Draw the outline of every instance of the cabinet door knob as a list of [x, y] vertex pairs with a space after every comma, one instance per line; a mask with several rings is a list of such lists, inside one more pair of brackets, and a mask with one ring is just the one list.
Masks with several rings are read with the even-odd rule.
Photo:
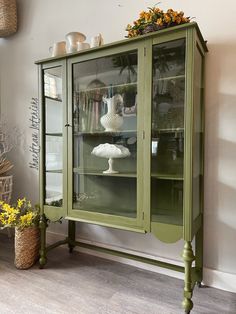
[[67, 123], [66, 125], [65, 123], [65, 127], [67, 127], [71, 126], [71, 125]]

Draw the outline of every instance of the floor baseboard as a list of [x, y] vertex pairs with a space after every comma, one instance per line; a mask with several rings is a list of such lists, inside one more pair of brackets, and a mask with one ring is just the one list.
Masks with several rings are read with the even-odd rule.
[[204, 284], [208, 286], [231, 292], [236, 293], [236, 274], [223, 272], [221, 271], [208, 268], [203, 268], [203, 274]]

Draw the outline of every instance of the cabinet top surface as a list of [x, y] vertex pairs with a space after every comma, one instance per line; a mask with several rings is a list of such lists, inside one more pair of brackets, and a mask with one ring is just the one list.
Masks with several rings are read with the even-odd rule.
[[155, 37], [164, 35], [168, 33], [169, 34], [174, 33], [178, 31], [187, 29], [191, 28], [195, 28], [199, 38], [203, 47], [206, 52], [208, 51], [206, 44], [206, 43], [203, 38], [199, 28], [196, 22], [190, 22], [192, 23], [188, 23], [177, 26], [171, 27], [161, 30], [132, 38], [129, 38], [114, 42], [109, 43], [101, 46], [99, 47], [86, 49], [78, 52], [72, 53], [68, 53], [64, 55], [56, 57], [52, 57], [39, 60], [34, 63], [38, 64], [55, 61], [58, 60], [69, 59], [67, 58], [79, 56], [84, 54], [88, 54], [92, 52], [99, 51], [110, 48], [130, 43]]

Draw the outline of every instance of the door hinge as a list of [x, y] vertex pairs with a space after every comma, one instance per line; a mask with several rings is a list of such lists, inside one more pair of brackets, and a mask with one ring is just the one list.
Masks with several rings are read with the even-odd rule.
[[142, 214], [142, 220], [144, 220], [144, 211]]
[[144, 47], [144, 56], [146, 56], [146, 47]]
[[143, 129], [142, 134], [142, 139], [145, 139], [145, 131]]

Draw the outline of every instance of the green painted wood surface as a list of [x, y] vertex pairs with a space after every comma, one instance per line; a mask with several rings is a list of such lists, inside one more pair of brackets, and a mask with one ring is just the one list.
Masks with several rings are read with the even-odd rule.
[[53, 222], [56, 222], [60, 220], [60, 219], [65, 217], [66, 213], [66, 208], [62, 207], [58, 207], [54, 206], [44, 205], [43, 208], [44, 213], [49, 220]]
[[[63, 166], [62, 173], [64, 182], [63, 183], [63, 207], [58, 207], [45, 205], [45, 173], [46, 175], [45, 166], [45, 153], [46, 149], [45, 144], [46, 126], [46, 121], [45, 116], [46, 112], [45, 105], [45, 99], [49, 97], [44, 97], [44, 72], [51, 69], [60, 67], [62, 71], [62, 88], [63, 110], [63, 124], [65, 125], [67, 122], [67, 96], [66, 64], [65, 60], [56, 61], [39, 66], [38, 70], [39, 72], [39, 93], [40, 115], [41, 126], [40, 129], [40, 148], [41, 146], [40, 155], [39, 180], [40, 194], [40, 204], [41, 214], [45, 214], [47, 218], [52, 221], [56, 221], [61, 218], [65, 216], [67, 207], [67, 180], [66, 182], [67, 174], [67, 130], [63, 127], [63, 132], [60, 136], [62, 135], [63, 139]], [[52, 173], [56, 173], [59, 171], [52, 171]]]
[[[95, 212], [100, 209], [86, 207], [82, 209], [76, 208], [72, 201], [73, 189], [73, 165], [72, 167], [73, 159], [73, 132], [72, 128], [68, 128], [68, 155], [69, 159], [68, 166], [68, 215], [72, 217], [78, 218], [91, 222], [115, 224], [126, 227], [129, 226], [135, 229], [141, 228], [145, 231], [144, 223], [143, 192], [144, 187], [142, 178], [144, 173], [143, 166], [144, 168], [143, 156], [142, 154], [144, 150], [143, 145], [144, 140], [143, 135], [143, 127], [144, 123], [143, 120], [145, 107], [142, 106], [143, 100], [145, 66], [144, 62], [145, 58], [144, 53], [144, 48], [141, 42], [136, 43], [130, 43], [118, 48], [111, 48], [104, 51], [95, 51], [88, 56], [84, 55], [71, 58], [68, 62], [68, 122], [71, 126], [73, 121], [72, 110], [73, 101], [72, 97], [73, 73], [72, 71], [73, 65], [86, 60], [92, 60], [106, 56], [115, 55], [129, 51], [137, 51], [138, 55], [138, 82], [137, 84], [138, 92], [137, 136], [137, 175], [127, 175], [127, 178], [137, 178], [137, 212], [136, 217], [122, 217], [122, 213], [119, 215], [112, 215], [108, 213], [109, 209], [101, 208], [101, 213]], [[111, 176], [107, 175], [102, 175], [102, 170], [106, 169], [99, 169], [100, 173], [99, 176], [105, 178], [114, 177], [125, 177], [125, 173]], [[96, 133], [98, 143], [101, 136], [102, 136], [106, 133]], [[119, 193], [119, 186], [117, 186], [117, 195], [121, 194], [119, 200], [122, 199], [122, 193]], [[96, 160], [97, 163], [106, 162], [105, 160]], [[91, 143], [96, 139], [91, 137], [90, 139]], [[146, 219], [146, 225], [149, 225], [149, 219]], [[92, 175], [93, 171], [89, 170], [88, 173]], [[125, 202], [125, 195], [122, 201]], [[114, 207], [116, 202], [114, 199]]]
[[192, 147], [193, 141], [193, 90], [194, 86], [193, 82], [194, 74], [194, 54], [195, 40], [194, 33], [192, 29], [187, 29], [186, 55], [186, 71], [185, 104], [185, 127], [184, 158], [184, 201], [183, 218], [184, 228], [183, 237], [185, 241], [192, 241], [192, 184], [192, 179], [193, 169], [192, 171], [193, 163], [192, 165], [193, 159], [193, 145]]
[[161, 241], [165, 243], [174, 243], [181, 239], [183, 235], [183, 229], [181, 225], [177, 225], [164, 223], [155, 222], [151, 222], [151, 232]]
[[110, 254], [112, 255], [121, 257], [126, 258], [137, 261], [164, 268], [180, 272], [184, 272], [184, 268], [178, 265], [176, 265], [157, 260], [144, 257], [133, 254], [125, 253], [127, 252], [118, 251], [102, 247], [99, 247], [92, 244], [89, 244], [81, 242], [75, 241], [75, 243], [74, 244], [80, 247], [100, 252]]
[[[87, 223], [103, 226], [122, 230], [135, 232], [140, 233], [146, 233], [146, 232], [141, 226], [140, 228], [135, 225], [130, 224], [132, 223], [125, 224], [125, 220], [120, 223], [114, 223], [114, 222], [113, 218], [111, 221], [105, 217], [102, 222], [100, 218], [94, 219], [94, 215], [96, 218], [96, 214], [92, 214], [92, 217], [89, 219], [83, 218], [83, 213], [81, 214], [76, 213], [78, 212], [72, 212], [73, 216], [66, 216], [65, 219], [70, 220]], [[127, 220], [129, 220], [129, 218], [124, 218]]]
[[[48, 206], [41, 206], [41, 211], [46, 213], [53, 220], [57, 220], [62, 217], [73, 218], [77, 221], [83, 221], [105, 225], [122, 229], [154, 233], [167, 242], [171, 242], [170, 238], [175, 240], [182, 236], [186, 241], [190, 241], [201, 226], [201, 220], [193, 218], [192, 207], [193, 128], [193, 108], [194, 96], [193, 89], [194, 67], [198, 66], [194, 62], [194, 55], [197, 46], [203, 58], [207, 48], [196, 23], [187, 24], [132, 39], [129, 39], [73, 54], [68, 54], [63, 57], [47, 59], [39, 62], [39, 82], [42, 82], [41, 70], [57, 66], [63, 66], [63, 91], [64, 99], [63, 124], [68, 126], [63, 129], [63, 195], [64, 203], [62, 208], [55, 208]], [[138, 105], [138, 146], [137, 173], [127, 173], [127, 178], [137, 176], [137, 218], [125, 217], [93, 212], [83, 211], [73, 207], [73, 173], [78, 170], [73, 169], [73, 156], [72, 151], [73, 147], [72, 118], [72, 66], [76, 63], [133, 50], [138, 49]], [[173, 132], [185, 132], [185, 146], [184, 175], [175, 175], [155, 173], [151, 174], [151, 132], [152, 70], [152, 49], [153, 45], [175, 40], [186, 37], [186, 55], [185, 114], [185, 129], [159, 129], [158, 133]], [[152, 221], [150, 209], [151, 191], [151, 177], [160, 180], [166, 181], [170, 180], [183, 181], [184, 187], [183, 227], [178, 217], [173, 229], [171, 224], [156, 221]], [[44, 177], [41, 163], [40, 170], [40, 203], [43, 204], [44, 192]], [[42, 105], [43, 87], [40, 83], [40, 101]], [[165, 225], [165, 232], [172, 235], [165, 239], [162, 226]], [[42, 140], [41, 161], [45, 150], [44, 143]], [[42, 119], [42, 130], [45, 126], [44, 118]], [[125, 178], [125, 173], [116, 175]], [[100, 133], [90, 135], [100, 137]], [[94, 175], [91, 171], [86, 175]], [[159, 219], [157, 214], [153, 219]], [[201, 204], [204, 200], [201, 195]], [[204, 207], [201, 205], [201, 212]]]
[[190, 313], [193, 307], [192, 296], [194, 279], [197, 280], [193, 276], [192, 268], [192, 264], [195, 259], [195, 257], [193, 253], [192, 246], [190, 241], [186, 241], [184, 247], [183, 254], [183, 258], [185, 266], [185, 276], [184, 295], [184, 299], [182, 303], [182, 305], [186, 313]]

